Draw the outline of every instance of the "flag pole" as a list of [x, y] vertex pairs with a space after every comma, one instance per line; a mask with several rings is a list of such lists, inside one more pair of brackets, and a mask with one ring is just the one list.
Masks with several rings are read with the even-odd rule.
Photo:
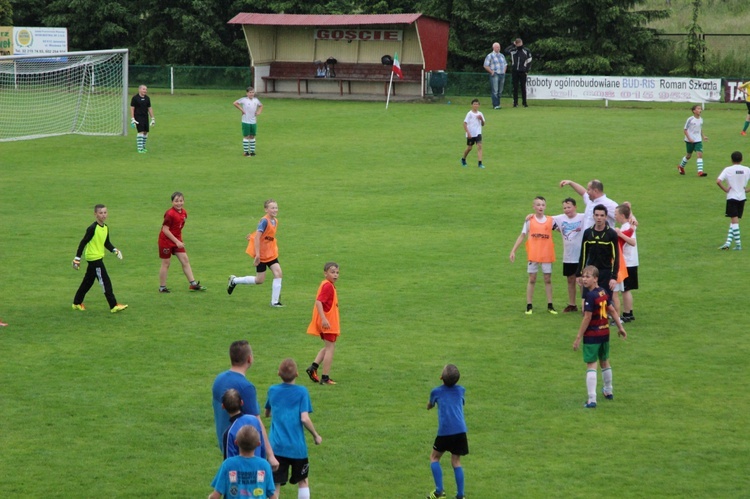
[[389, 82], [387, 99], [385, 109], [387, 110], [389, 105], [389, 101], [391, 93], [393, 78], [393, 73], [394, 75], [393, 69], [390, 76], [390, 80]]

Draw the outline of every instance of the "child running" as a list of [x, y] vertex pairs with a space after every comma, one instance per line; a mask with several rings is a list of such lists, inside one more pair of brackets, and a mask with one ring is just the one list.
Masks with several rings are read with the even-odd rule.
[[476, 143], [477, 149], [478, 167], [481, 169], [485, 168], [482, 161], [483, 157], [482, 146], [482, 128], [485, 124], [485, 120], [483, 115], [479, 110], [480, 103], [478, 99], [473, 99], [471, 103], [471, 109], [467, 114], [464, 120], [463, 125], [465, 131], [467, 146], [461, 159], [461, 165], [465, 167], [467, 166], [466, 158]]
[[184, 273], [189, 283], [189, 290], [202, 291], [207, 289], [195, 280], [182, 238], [182, 230], [188, 215], [184, 207], [184, 194], [178, 191], [171, 194], [172, 207], [165, 212], [162, 227], [158, 237], [159, 256], [161, 260], [159, 275], [160, 284], [159, 293], [168, 293], [172, 292], [166, 286], [168, 271], [171, 261], [171, 256], [175, 255], [180, 262]]
[[[337, 384], [329, 375], [335, 349], [335, 344], [340, 334], [338, 301], [335, 283], [339, 276], [339, 265], [334, 262], [329, 262], [324, 265], [324, 280], [318, 288], [312, 319], [307, 330], [308, 334], [319, 336], [324, 342], [324, 347], [320, 349], [313, 362], [306, 370], [309, 377], [313, 382], [330, 385]], [[317, 370], [322, 364], [322, 377], [318, 377]]]
[[278, 258], [278, 248], [276, 240], [276, 233], [278, 226], [278, 203], [273, 199], [268, 199], [264, 203], [265, 216], [261, 219], [256, 230], [247, 236], [248, 244], [246, 253], [254, 259], [253, 264], [256, 268], [256, 276], [250, 276], [238, 277], [234, 275], [229, 276], [227, 292], [230, 296], [237, 284], [252, 285], [261, 285], [265, 280], [266, 269], [270, 268], [274, 277], [272, 284], [271, 306], [278, 308], [284, 306], [280, 301], [280, 295], [282, 284], [282, 270]]

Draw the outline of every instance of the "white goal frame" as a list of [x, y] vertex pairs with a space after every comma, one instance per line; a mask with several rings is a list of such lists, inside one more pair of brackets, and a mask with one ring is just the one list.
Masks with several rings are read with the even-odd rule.
[[115, 136], [127, 136], [129, 123], [128, 78], [128, 49], [114, 49], [110, 50], [72, 52], [38, 55], [0, 56], [0, 142], [31, 139], [71, 134]]

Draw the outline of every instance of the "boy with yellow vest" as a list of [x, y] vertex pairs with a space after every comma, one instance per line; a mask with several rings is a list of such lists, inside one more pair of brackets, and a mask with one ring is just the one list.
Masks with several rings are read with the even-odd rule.
[[[305, 370], [313, 382], [332, 385], [336, 384], [329, 376], [331, 366], [334, 354], [335, 344], [340, 333], [338, 299], [335, 284], [339, 276], [339, 265], [334, 262], [327, 262], [324, 267], [325, 280], [319, 286], [313, 311], [312, 319], [307, 330], [307, 334], [318, 336], [324, 341], [324, 347], [320, 349], [313, 363]], [[322, 364], [322, 376], [318, 378], [317, 369]]]
[[230, 296], [237, 284], [255, 284], [259, 285], [264, 282], [266, 270], [270, 268], [273, 274], [271, 307], [283, 307], [280, 301], [280, 297], [282, 278], [282, 272], [278, 258], [278, 249], [275, 236], [278, 226], [277, 216], [278, 212], [278, 205], [274, 199], [267, 199], [264, 204], [265, 215], [260, 221], [256, 230], [245, 238], [249, 241], [246, 251], [254, 260], [253, 264], [256, 268], [256, 276], [237, 277], [230, 274], [227, 288], [227, 292]]
[[538, 271], [540, 266], [543, 274], [548, 305], [547, 310], [550, 314], [557, 315], [557, 311], [553, 307], [551, 278], [552, 264], [555, 260], [555, 253], [552, 233], [557, 227], [552, 217], [545, 216], [546, 199], [538, 195], [534, 200], [533, 206], [534, 216], [525, 221], [521, 233], [517, 239], [510, 254], [510, 261], [515, 262], [515, 252], [527, 236], [526, 247], [528, 262], [528, 268], [529, 280], [527, 286], [527, 308], [525, 314], [530, 316], [533, 312], [533, 295]]

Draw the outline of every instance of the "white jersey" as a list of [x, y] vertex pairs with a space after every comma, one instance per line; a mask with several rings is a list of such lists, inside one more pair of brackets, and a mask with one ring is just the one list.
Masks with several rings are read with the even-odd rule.
[[256, 122], [256, 114], [257, 110], [262, 104], [257, 98], [253, 97], [252, 99], [244, 97], [235, 101], [242, 106], [244, 113], [242, 116], [242, 123], [255, 124]]
[[563, 241], [563, 263], [578, 263], [580, 258], [580, 252], [583, 233], [586, 227], [584, 227], [585, 215], [578, 213], [571, 218], [564, 214], [553, 216], [553, 219], [562, 235]]
[[[625, 261], [626, 267], [636, 267], [639, 265], [638, 252], [638, 246], [632, 246], [627, 243], [623, 241], [623, 249], [622, 253]], [[630, 230], [634, 231], [630, 237], [636, 240], [636, 226], [632, 226], [629, 222], [625, 222], [620, 228], [622, 232]]]
[[610, 227], [615, 227], [615, 220], [614, 218], [615, 210], [618, 205], [615, 201], [610, 199], [604, 194], [595, 200], [591, 200], [587, 192], [583, 194], [583, 198], [586, 208], [585, 207], [584, 229], [594, 226], [594, 218], [593, 213], [595, 206], [601, 204], [605, 206], [607, 210], [607, 221]]
[[688, 137], [693, 142], [702, 142], [702, 129], [703, 119], [692, 116], [688, 118], [684, 127], [687, 132], [685, 139], [684, 138], [685, 142], [689, 142]]
[[474, 113], [473, 111], [469, 111], [466, 116], [464, 123], [467, 123], [468, 133], [467, 138], [472, 137], [476, 137], [482, 133], [482, 123], [484, 120], [484, 115], [480, 112]]
[[727, 199], [732, 199], [741, 201], [746, 199], [746, 194], [745, 190], [750, 180], [750, 168], [742, 165], [733, 165], [725, 168], [718, 177], [718, 180], [726, 182], [729, 188], [729, 191], [726, 196]]

